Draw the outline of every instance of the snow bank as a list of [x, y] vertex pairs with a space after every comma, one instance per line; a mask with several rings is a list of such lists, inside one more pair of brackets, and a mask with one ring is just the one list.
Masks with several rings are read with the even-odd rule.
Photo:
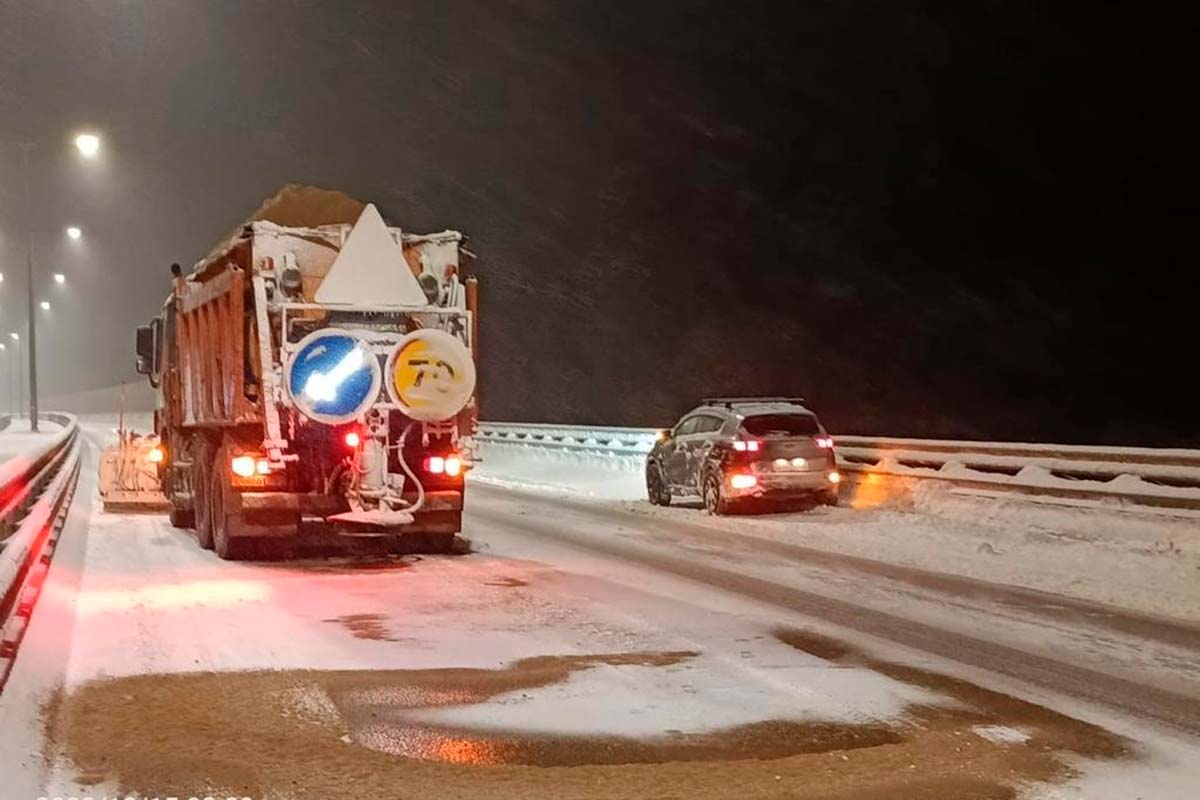
[[645, 496], [643, 473], [644, 456], [616, 456], [541, 447], [536, 445], [483, 443], [481, 447], [482, 459], [471, 472], [472, 479], [490, 484], [530, 490], [562, 491], [585, 497], [618, 500], [641, 498]]

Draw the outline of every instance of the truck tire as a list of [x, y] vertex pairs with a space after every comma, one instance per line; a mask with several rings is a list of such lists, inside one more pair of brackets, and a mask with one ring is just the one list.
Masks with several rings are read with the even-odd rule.
[[228, 491], [226, 474], [220, 467], [225, 450], [221, 450], [217, 457], [217, 463], [210, 472], [209, 481], [209, 505], [212, 530], [212, 547], [222, 559], [229, 561], [238, 561], [251, 557], [252, 543], [246, 536], [246, 525], [242, 520], [240, 513], [230, 513], [226, 501]]
[[193, 443], [192, 483], [195, 531], [198, 544], [202, 549], [211, 550], [214, 546], [210, 499], [209, 499], [213, 457], [211, 443], [202, 435], [197, 435]]
[[459, 543], [461, 542], [460, 535], [462, 531], [462, 511], [458, 510], [447, 515], [446, 521], [453, 531], [435, 535], [435, 541], [432, 552], [446, 554], [461, 554]]
[[229, 451], [224, 446], [218, 453], [213, 467], [210, 471], [210, 481], [208, 485], [208, 496], [213, 546], [218, 556], [226, 560], [241, 560], [251, 557], [254, 547], [252, 538], [248, 535], [250, 526], [246, 525], [240, 513], [231, 513], [226, 503], [229, 479], [223, 465], [229, 463]]
[[227, 437], [212, 463], [206, 494], [214, 549], [220, 557], [227, 560], [264, 559], [270, 560], [285, 557], [299, 531], [301, 520], [300, 514], [281, 511], [268, 515], [259, 514], [249, 519], [240, 509], [240, 504], [234, 505], [229, 501], [237, 494], [231, 485], [230, 471], [226, 468], [237, 449], [236, 440]]
[[195, 513], [193, 509], [183, 509], [172, 506], [168, 512], [168, 518], [171, 525], [177, 528], [187, 529], [191, 529], [195, 527]]
[[[170, 523], [176, 528], [195, 529], [195, 518], [194, 499], [191, 494], [192, 472], [192, 456], [193, 450], [191, 437], [163, 430], [160, 434], [160, 441], [168, 442], [168, 452], [172, 464], [165, 471], [163, 482], [164, 493], [171, 504], [168, 514]], [[181, 494], [187, 497], [186, 502], [179, 499]]]

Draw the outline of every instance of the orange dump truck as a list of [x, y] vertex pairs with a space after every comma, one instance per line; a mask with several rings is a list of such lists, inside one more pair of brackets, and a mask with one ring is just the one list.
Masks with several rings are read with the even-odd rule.
[[476, 282], [461, 273], [464, 237], [454, 230], [418, 236], [387, 225], [373, 205], [364, 205], [338, 192], [293, 186], [285, 188], [188, 274], [173, 266], [173, 289], [158, 317], [137, 331], [137, 367], [161, 393], [154, 425], [160, 440], [158, 473], [174, 525], [194, 528], [199, 543], [226, 558], [249, 557], [268, 549], [263, 543], [298, 536], [303, 523], [323, 520], [337, 530], [387, 537], [420, 534], [448, 544], [461, 529], [465, 474], [471, 463], [471, 442], [477, 421], [475, 384]]

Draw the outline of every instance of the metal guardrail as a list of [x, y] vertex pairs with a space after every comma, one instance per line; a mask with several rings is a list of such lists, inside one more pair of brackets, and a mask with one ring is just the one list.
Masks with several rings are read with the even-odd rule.
[[845, 436], [836, 438], [839, 466], [844, 472], [884, 476], [894, 479], [919, 479], [945, 481], [962, 487], [1069, 498], [1110, 500], [1146, 506], [1200, 509], [1200, 450], [1133, 448], [986, 442], [966, 442]]
[[[1082, 499], [1104, 499], [1150, 506], [1200, 509], [1200, 450], [915, 439], [851, 436], [835, 436], [839, 468], [852, 481], [871, 475], [894, 481], [937, 480], [968, 488]], [[481, 423], [475, 439], [482, 444], [518, 445], [619, 456], [641, 456], [652, 448], [659, 429], [577, 426], [525, 423], [488, 423]]]
[[600, 454], [630, 456], [643, 456], [652, 449], [659, 429], [605, 427], [601, 426], [568, 426], [534, 423], [493, 423], [481, 422], [475, 437], [477, 442], [489, 444], [520, 444], [560, 450], [593, 452]]
[[62, 426], [62, 431], [33, 451], [12, 458], [0, 466], [0, 620], [0, 691], [4, 685], [11, 670], [19, 644], [24, 635], [41, 582], [51, 558], [76, 485], [80, 465], [77, 422], [72, 415], [49, 413], [41, 416]]

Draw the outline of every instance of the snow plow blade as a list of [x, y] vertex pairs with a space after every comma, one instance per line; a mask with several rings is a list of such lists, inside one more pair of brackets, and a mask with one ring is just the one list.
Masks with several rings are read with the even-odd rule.
[[119, 435], [118, 442], [108, 447], [102, 452], [99, 467], [99, 493], [105, 511], [121, 512], [138, 511], [159, 512], [169, 509], [170, 505], [162, 491], [157, 467], [163, 460], [164, 454], [156, 435], [142, 436], [124, 432]]

